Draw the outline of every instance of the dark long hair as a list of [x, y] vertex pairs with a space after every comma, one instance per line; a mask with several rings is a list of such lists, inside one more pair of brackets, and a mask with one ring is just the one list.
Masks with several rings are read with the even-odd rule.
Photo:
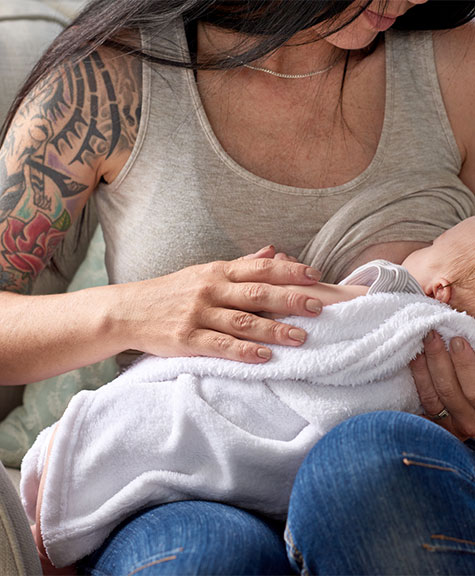
[[[338, 16], [357, 0], [92, 0], [72, 24], [59, 35], [40, 60], [18, 93], [6, 118], [2, 132], [5, 133], [22, 101], [35, 85], [65, 61], [83, 59], [101, 45], [112, 46], [123, 52], [134, 52], [146, 59], [163, 65], [202, 68], [236, 66], [263, 56], [287, 41], [297, 32], [324, 23], [329, 33], [336, 31], [335, 22]], [[256, 39], [239, 54], [226, 55], [215, 61], [199, 62], [195, 61], [185, 62], [175, 55], [172, 49], [164, 49], [162, 53], [147, 53], [137, 44], [127, 40], [126, 31], [141, 30], [156, 38], [160, 36], [160, 31], [179, 18], [183, 18], [185, 25], [203, 21], [219, 27], [236, 31]], [[463, 24], [475, 17], [475, 4], [473, 0], [430, 0], [424, 4], [416, 5], [395, 23], [395, 28], [409, 30], [430, 30], [454, 28]], [[367, 0], [353, 16], [345, 22], [338, 24], [338, 29], [347, 24], [369, 5], [372, 0]], [[379, 0], [384, 8], [387, 0]]]

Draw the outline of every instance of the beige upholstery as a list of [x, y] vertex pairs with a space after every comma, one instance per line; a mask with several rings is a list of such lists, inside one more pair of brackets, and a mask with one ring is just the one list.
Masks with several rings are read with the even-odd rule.
[[18, 494], [20, 493], [19, 487], [20, 483], [20, 470], [15, 469], [11, 468], [5, 468], [6, 471]]
[[[0, 0], [0, 52], [2, 56], [0, 63], [0, 123], [5, 118], [11, 102], [18, 89], [39, 56], [68, 22], [68, 18], [85, 3], [81, 0], [54, 0], [50, 2], [38, 0]], [[17, 493], [19, 484], [20, 474], [18, 470], [6, 470], [0, 462], [0, 576], [39, 576], [42, 572], [30, 528]], [[79, 240], [77, 228], [73, 227], [69, 232], [65, 241], [58, 252], [58, 267], [62, 273], [58, 275], [53, 268], [46, 269], [35, 285], [35, 290], [38, 294], [64, 291], [83, 259], [97, 223], [94, 206], [91, 204], [88, 209]], [[22, 387], [0, 387], [0, 421], [22, 400]]]
[[87, 4], [87, 0], [35, 0], [41, 2], [72, 19], [85, 4]]

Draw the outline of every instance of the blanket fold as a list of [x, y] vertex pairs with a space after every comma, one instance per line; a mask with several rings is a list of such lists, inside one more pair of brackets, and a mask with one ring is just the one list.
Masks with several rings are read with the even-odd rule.
[[[461, 334], [475, 347], [475, 319], [423, 296], [404, 294], [375, 294], [324, 308], [319, 319], [288, 318], [284, 321], [303, 327], [309, 335], [305, 344], [298, 348], [273, 346], [273, 358], [268, 363], [256, 366], [212, 358], [144, 358], [110, 384], [94, 392], [84, 391], [75, 396], [58, 424], [51, 450], [41, 510], [42, 533], [48, 556], [57, 567], [69, 565], [97, 548], [121, 521], [139, 509], [166, 502], [188, 499], [216, 500], [281, 518], [285, 517], [292, 484], [300, 464], [312, 446], [335, 425], [353, 415], [374, 410], [421, 411], [408, 363], [422, 348], [422, 338], [432, 329], [437, 329], [446, 341]], [[34, 519], [37, 492], [53, 427], [42, 433], [23, 461], [21, 493], [27, 513]]]

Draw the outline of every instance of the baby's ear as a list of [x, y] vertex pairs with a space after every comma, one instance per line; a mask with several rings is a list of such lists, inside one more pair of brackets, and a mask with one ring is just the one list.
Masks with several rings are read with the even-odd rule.
[[442, 278], [435, 283], [433, 287], [433, 297], [439, 301], [445, 303], [449, 305], [452, 294], [452, 288], [449, 282]]

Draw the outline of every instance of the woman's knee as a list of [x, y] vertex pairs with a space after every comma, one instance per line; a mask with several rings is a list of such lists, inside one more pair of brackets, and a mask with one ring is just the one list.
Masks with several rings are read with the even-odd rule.
[[81, 568], [88, 574], [95, 574], [120, 576], [138, 572], [149, 575], [191, 574], [289, 574], [289, 566], [282, 538], [283, 528], [250, 513], [233, 507], [211, 502], [188, 501], [164, 505], [137, 514], [118, 529], [100, 550], [81, 563]]
[[[445, 533], [454, 538], [475, 539], [474, 522], [470, 520], [470, 502], [473, 497], [474, 456], [472, 452], [445, 430], [418, 416], [394, 412], [376, 412], [352, 418], [333, 429], [311, 451], [299, 470], [291, 497], [286, 538], [290, 556], [299, 570], [322, 573], [354, 573], [358, 570], [394, 573], [401, 567], [408, 573], [427, 562], [425, 556], [431, 545], [431, 534]], [[465, 516], [469, 525], [465, 533], [457, 528], [457, 517]], [[447, 495], [441, 508], [441, 492]], [[452, 512], [445, 511], [445, 506], [450, 502]]]
[[471, 452], [464, 449], [460, 441], [447, 431], [431, 422], [418, 416], [401, 412], [390, 412], [386, 411], [364, 414], [351, 418], [333, 429], [319, 442], [312, 449], [302, 465], [295, 484], [297, 491], [300, 484], [305, 484], [305, 491], [311, 490], [313, 484], [319, 494], [326, 484], [333, 492], [340, 484], [343, 491], [348, 490], [348, 483], [366, 485], [372, 480], [377, 483], [385, 483], [405, 468], [411, 465], [411, 456], [436, 459], [454, 458], [460, 466], [472, 466]]

